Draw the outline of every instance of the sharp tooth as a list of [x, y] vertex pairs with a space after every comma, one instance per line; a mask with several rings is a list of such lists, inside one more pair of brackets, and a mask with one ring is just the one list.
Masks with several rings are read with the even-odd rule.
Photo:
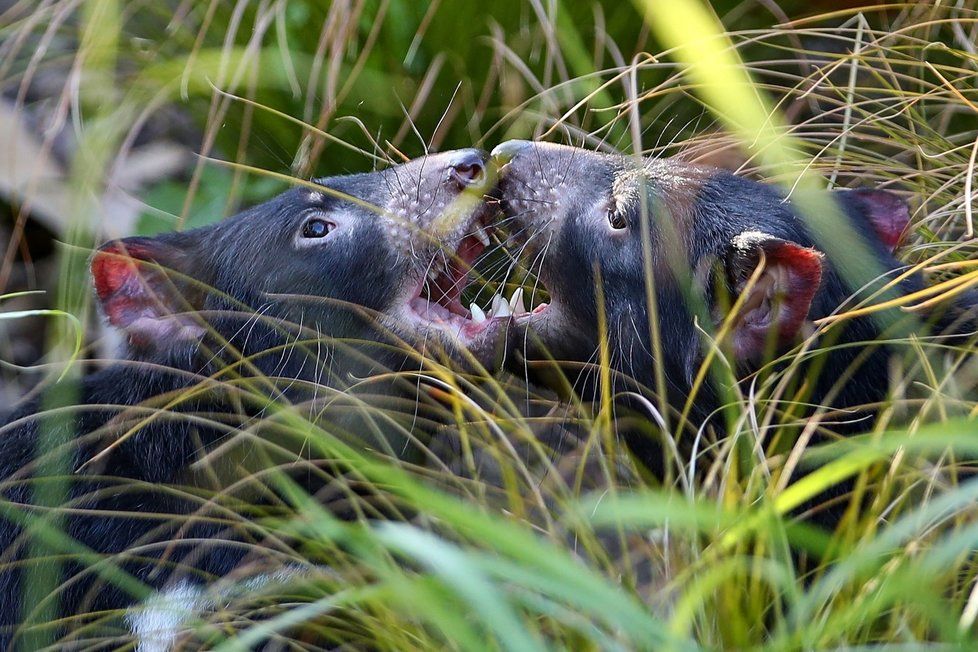
[[470, 304], [470, 309], [472, 316], [472, 321], [478, 324], [482, 323], [486, 321], [487, 317], [483, 310], [475, 303]]
[[489, 236], [486, 232], [482, 225], [477, 225], [474, 235], [480, 241], [483, 246], [489, 246], [490, 242]]
[[494, 316], [498, 315], [502, 305], [508, 305], [501, 293], [493, 296], [491, 303], [491, 308], [490, 315]]
[[524, 293], [523, 288], [517, 288], [512, 295], [508, 304], [513, 314], [521, 314], [526, 312], [523, 296]]
[[512, 315], [512, 311], [509, 303], [499, 296], [500, 301], [498, 307], [494, 312], [494, 317], [508, 317]]

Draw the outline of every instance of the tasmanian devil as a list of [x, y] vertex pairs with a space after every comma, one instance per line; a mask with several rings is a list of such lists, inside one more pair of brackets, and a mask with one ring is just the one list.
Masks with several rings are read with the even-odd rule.
[[[249, 536], [244, 527], [209, 517], [191, 518], [209, 496], [232, 484], [261, 493], [261, 480], [248, 481], [248, 468], [311, 457], [301, 432], [286, 436], [259, 451], [251, 427], [285, 405], [363, 448], [401, 457], [410, 455], [411, 425], [424, 418], [413, 375], [399, 384], [390, 372], [417, 369], [431, 356], [470, 365], [491, 365], [502, 348], [509, 316], [473, 317], [458, 301], [473, 260], [486, 248], [492, 212], [482, 198], [491, 184], [484, 153], [471, 149], [431, 155], [379, 171], [316, 180], [211, 226], [185, 232], [117, 240], [100, 247], [91, 259], [91, 272], [100, 312], [129, 340], [124, 359], [73, 382], [56, 384], [0, 421], [0, 488], [0, 649], [23, 639], [20, 624], [89, 613], [103, 619], [135, 602], [131, 586], [106, 570], [122, 569], [124, 577], [151, 589], [223, 576], [241, 563]], [[296, 475], [314, 490], [328, 484], [328, 473], [313, 460]], [[22, 579], [45, 567], [55, 570], [55, 581], [39, 596]], [[69, 630], [96, 621], [77, 618], [62, 621]]]
[[[649, 408], [664, 405], [651, 397], [663, 395], [676, 414], [686, 410], [694, 429], [673, 442], [683, 469], [700, 425], [707, 421], [723, 432], [722, 405], [734, 378], [754, 378], [761, 367], [776, 371], [780, 366], [766, 364], [814, 332], [813, 323], [869, 296], [889, 282], [892, 286], [869, 304], [921, 290], [925, 283], [921, 273], [911, 273], [893, 254], [909, 224], [909, 206], [892, 191], [865, 189], [821, 193], [814, 205], [835, 210], [842, 223], [833, 243], [856, 255], [839, 262], [806, 225], [797, 206], [777, 188], [726, 172], [669, 159], [639, 159], [553, 144], [509, 140], [492, 152], [501, 167], [499, 191], [515, 240], [549, 295], [549, 302], [515, 317], [526, 363], [542, 379], [560, 378], [585, 398], [597, 395], [597, 365], [603, 338], [622, 415], [644, 411], [646, 417], [622, 426], [624, 437], [641, 460], [660, 476], [673, 469], [650, 425]], [[844, 319], [823, 329], [797, 377], [816, 379], [798, 393], [788, 393], [783, 410], [801, 418], [823, 409], [823, 426], [816, 437], [870, 430], [874, 406], [884, 400], [889, 387], [889, 362], [895, 350], [882, 341], [928, 321], [934, 332], [956, 333], [961, 343], [972, 325], [974, 297], [969, 294], [936, 314], [888, 311]], [[733, 374], [698, 374], [710, 348], [703, 332], [724, 335], [718, 345]]]

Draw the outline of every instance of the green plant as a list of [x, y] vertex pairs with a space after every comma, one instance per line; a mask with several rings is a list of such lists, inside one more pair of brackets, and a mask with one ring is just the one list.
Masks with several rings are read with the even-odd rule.
[[[363, 453], [309, 416], [309, 406], [272, 403], [261, 423], [221, 424], [257, 447], [277, 437], [299, 439], [338, 469], [337, 492], [362, 518], [340, 522], [323, 504], [292, 486], [271, 465], [254, 476], [290, 498], [274, 506], [251, 504], [233, 489], [194, 493], [202, 518], [222, 519], [250, 536], [269, 565], [314, 565], [309, 574], [255, 589], [231, 586], [226, 603], [189, 628], [193, 644], [238, 650], [265, 640], [314, 649], [310, 640], [381, 649], [971, 649], [978, 610], [974, 480], [960, 473], [977, 452], [974, 342], [940, 349], [909, 332], [899, 343], [905, 352], [877, 427], [859, 438], [816, 447], [805, 442], [831, 415], [800, 423], [792, 407], [804, 382], [793, 365], [761, 377], [752, 393], [731, 389], [727, 438], [701, 454], [680, 486], [658, 486], [616, 444], [610, 407], [593, 412], [510, 377], [469, 376], [431, 360], [420, 376], [437, 396], [436, 420], [461, 446], [455, 458], [436, 449], [418, 465]], [[892, 3], [806, 16], [804, 3], [713, 3], [726, 32], [700, 2], [500, 3], [491, 7], [455, 2], [124, 3], [97, 1], [13, 5], [0, 22], [0, 82], [24, 93], [42, 72], [76, 70], [83, 83], [63, 86], [79, 131], [69, 178], [79, 214], [70, 222], [54, 313], [87, 317], [84, 262], [95, 240], [102, 195], [117, 157], [131, 148], [144, 119], [166, 105], [190, 116], [200, 157], [182, 178], [159, 180], [147, 193], [139, 229], [184, 228], [221, 217], [282, 189], [282, 177], [356, 171], [431, 149], [493, 144], [507, 137], [539, 137], [638, 154], [717, 162], [798, 190], [823, 177], [834, 187], [870, 183], [907, 189], [914, 199], [913, 234], [902, 256], [934, 277], [936, 290], [920, 303], [975, 285], [974, 182], [978, 136], [975, 38], [978, 14], [972, 3]], [[791, 510], [847, 477], [856, 480], [846, 516], [835, 533], [822, 532], [788, 517]], [[128, 582], [113, 559], [95, 561], [54, 530], [45, 541], [113, 582]], [[253, 401], [267, 401], [267, 385], [230, 368], [221, 381]], [[487, 287], [525, 282], [503, 253], [485, 268]], [[74, 640], [100, 646], [119, 633], [95, 618], [72, 629]], [[566, 423], [586, 435], [557, 449], [539, 433]], [[144, 407], [138, 418], [165, 418], [185, 396]], [[26, 639], [54, 646], [55, 627], [40, 621]], [[790, 547], [809, 556], [811, 573], [800, 577]], [[376, 423], [395, 429], [401, 414], [376, 412]], [[816, 469], [796, 483], [788, 480], [799, 463]], [[777, 11], [774, 28], [759, 6]], [[58, 590], [41, 580], [38, 595]], [[680, 419], [670, 437], [686, 436]], [[882, 300], [851, 310], [877, 310]], [[403, 518], [377, 520], [380, 510]]]

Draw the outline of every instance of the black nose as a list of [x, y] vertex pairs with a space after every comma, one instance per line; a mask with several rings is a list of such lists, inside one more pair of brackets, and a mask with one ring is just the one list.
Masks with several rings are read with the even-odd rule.
[[479, 149], [467, 149], [458, 151], [449, 165], [451, 177], [462, 187], [475, 186], [483, 183], [486, 178], [486, 154]]

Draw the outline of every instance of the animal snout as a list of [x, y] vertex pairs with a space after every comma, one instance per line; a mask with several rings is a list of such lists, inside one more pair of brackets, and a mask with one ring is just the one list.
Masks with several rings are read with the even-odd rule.
[[476, 149], [467, 149], [458, 151], [449, 165], [450, 176], [462, 188], [483, 185], [487, 179], [486, 168], [487, 156], [483, 151]]

